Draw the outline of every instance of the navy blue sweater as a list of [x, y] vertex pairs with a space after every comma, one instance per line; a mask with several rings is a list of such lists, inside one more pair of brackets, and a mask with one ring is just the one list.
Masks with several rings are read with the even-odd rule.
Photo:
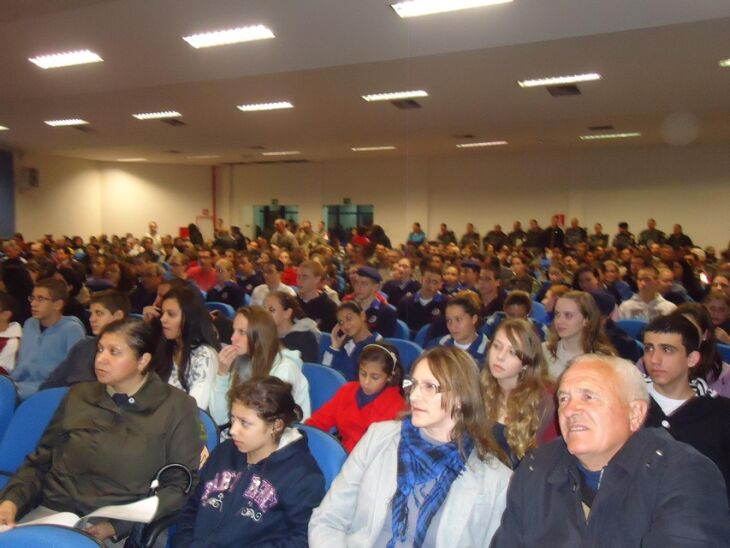
[[265, 547], [306, 547], [308, 524], [313, 509], [319, 505], [325, 493], [323, 476], [307, 445], [306, 434], [300, 432], [303, 437], [286, 445], [258, 463], [248, 466], [245, 453], [239, 451], [230, 439], [218, 446], [211, 455], [202, 470], [198, 486], [178, 518], [177, 530], [172, 540], [173, 547], [200, 547], [215, 548], [248, 546]]

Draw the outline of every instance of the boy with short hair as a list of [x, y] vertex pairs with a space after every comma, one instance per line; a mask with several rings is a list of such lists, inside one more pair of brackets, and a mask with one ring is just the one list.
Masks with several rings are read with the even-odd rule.
[[37, 281], [29, 299], [32, 317], [25, 321], [17, 364], [11, 376], [16, 382], [20, 398], [24, 399], [36, 392], [41, 384], [67, 355], [69, 351], [86, 334], [82, 324], [77, 318], [61, 314], [69, 296], [67, 285], [63, 280], [48, 278]]
[[357, 269], [354, 281], [354, 289], [353, 298], [362, 308], [366, 315], [366, 320], [371, 331], [379, 333], [383, 337], [394, 337], [397, 323], [396, 310], [387, 304], [383, 304], [377, 297], [382, 279], [377, 269], [367, 266], [363, 266]]
[[0, 292], [0, 373], [4, 374], [8, 374], [14, 369], [20, 340], [22, 336], [22, 328], [18, 322], [12, 321], [15, 309], [15, 302], [11, 295], [4, 292]]
[[432, 264], [426, 264], [421, 267], [421, 280], [420, 289], [413, 293], [409, 293], [402, 297], [398, 306], [398, 317], [405, 322], [412, 331], [416, 332], [423, 326], [429, 324], [435, 319], [443, 315], [447, 298], [439, 290], [442, 284], [442, 275], [439, 267]]
[[677, 306], [663, 298], [659, 292], [659, 285], [658, 281], [659, 273], [656, 267], [649, 265], [639, 269], [637, 276], [638, 293], [631, 298], [623, 302], [619, 307], [619, 315], [621, 319], [640, 319], [648, 322], [659, 316], [668, 314], [673, 312]]
[[649, 376], [647, 383], [651, 401], [645, 427], [664, 427], [676, 440], [689, 444], [713, 461], [722, 472], [730, 497], [730, 399], [717, 396], [702, 378], [694, 378], [693, 372], [701, 358], [699, 350], [701, 340], [699, 327], [680, 313], [676, 312], [666, 316], [660, 316], [649, 323], [644, 332], [644, 365]]
[[87, 336], [76, 343], [70, 350], [66, 358], [57, 366], [40, 387], [40, 389], [68, 386], [81, 382], [96, 381], [94, 366], [100, 332], [109, 324], [115, 321], [125, 319], [130, 312], [130, 302], [128, 297], [122, 292], [115, 290], [107, 290], [91, 294], [90, 301], [90, 323], [93, 336]]
[[320, 290], [325, 274], [324, 268], [318, 261], [309, 260], [301, 263], [297, 272], [297, 284], [299, 288], [298, 301], [304, 313], [316, 323], [321, 332], [331, 332], [337, 322], [336, 316], [337, 305], [325, 292]]
[[263, 265], [262, 272], [263, 270], [264, 283], [255, 288], [251, 297], [251, 305], [262, 306], [267, 295], [272, 292], [281, 291], [288, 293], [293, 296], [297, 296], [295, 290], [281, 281], [281, 274], [284, 269], [283, 263], [279, 259], [275, 259]]

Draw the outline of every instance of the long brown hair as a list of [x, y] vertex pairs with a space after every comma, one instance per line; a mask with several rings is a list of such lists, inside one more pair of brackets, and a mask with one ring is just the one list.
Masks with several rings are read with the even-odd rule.
[[[581, 291], [570, 291], [558, 299], [569, 299], [576, 303], [581, 314], [586, 322], [581, 335], [582, 348], [584, 353], [591, 353], [611, 355], [618, 355], [610, 341], [603, 328], [600, 312], [594, 298], [588, 293]], [[554, 326], [554, 321], [550, 327], [547, 347], [553, 358], [557, 358], [557, 349], [560, 338]]]
[[[238, 309], [236, 314], [245, 317], [248, 322], [247, 334], [248, 344], [248, 358], [251, 368], [253, 379], [263, 378], [269, 375], [275, 359], [280, 349], [280, 343], [276, 325], [270, 313], [261, 306], [247, 306]], [[234, 371], [233, 385], [238, 385], [238, 370]]]
[[482, 394], [488, 418], [494, 422], [498, 421], [501, 408], [506, 408], [506, 437], [508, 445], [517, 459], [522, 459], [527, 451], [537, 446], [537, 434], [545, 418], [547, 411], [545, 403], [548, 396], [547, 379], [547, 364], [543, 353], [540, 339], [531, 323], [523, 319], [507, 319], [500, 324], [496, 334], [503, 332], [514, 348], [523, 366], [517, 386], [509, 393], [505, 402], [505, 395], [487, 365], [483, 369], [481, 375]]
[[414, 364], [414, 370], [418, 363], [425, 362], [442, 388], [442, 406], [444, 410], [451, 408], [451, 415], [455, 422], [452, 438], [456, 443], [465, 461], [469, 455], [464, 455], [463, 438], [467, 435], [474, 441], [476, 452], [481, 460], [487, 460], [493, 455], [505, 461], [505, 456], [492, 434], [492, 424], [486, 414], [481, 394], [479, 378], [479, 370], [473, 358], [466, 352], [456, 347], [440, 346], [425, 351]]

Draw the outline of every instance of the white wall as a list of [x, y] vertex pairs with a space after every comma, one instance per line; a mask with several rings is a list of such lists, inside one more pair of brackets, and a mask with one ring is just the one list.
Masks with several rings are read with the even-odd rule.
[[[292, 164], [226, 166], [216, 169], [216, 211], [225, 224], [239, 224], [245, 232], [251, 231], [252, 206], [269, 204], [274, 197], [281, 203], [299, 205], [300, 219], [321, 220], [323, 205], [341, 204], [345, 196], [355, 203], [375, 205], [375, 222], [382, 225], [395, 243], [405, 239], [413, 221], [419, 221], [430, 236], [435, 235], [440, 222], [446, 222], [459, 234], [467, 222], [474, 222], [482, 234], [497, 222], [507, 229], [516, 218], [526, 223], [533, 216], [544, 224], [554, 212], [579, 217], [584, 224], [603, 223], [606, 231], [614, 234], [616, 223], [625, 219], [636, 234], [644, 227], [647, 216], [656, 218], [661, 229], [668, 230], [677, 221], [698, 244], [725, 248], [730, 238], [730, 145], [701, 145], [689, 147], [613, 147], [587, 150], [512, 153], [505, 151], [468, 152], [458, 157]], [[150, 218], [158, 221], [162, 233], [175, 233], [207, 208], [212, 212], [211, 171], [210, 167], [137, 164], [112, 164], [36, 156], [23, 163], [40, 169], [41, 189], [17, 194], [17, 228], [33, 239], [49, 231], [56, 234], [143, 233]]]

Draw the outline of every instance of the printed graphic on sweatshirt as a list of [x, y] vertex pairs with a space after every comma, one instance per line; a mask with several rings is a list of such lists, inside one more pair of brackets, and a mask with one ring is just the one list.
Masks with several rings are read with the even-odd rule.
[[222, 504], [225, 492], [229, 491], [238, 480], [242, 473], [229, 470], [225, 470], [216, 474], [214, 478], [206, 483], [204, 491], [201, 497], [201, 506], [209, 506], [216, 509], [220, 509]]
[[[244, 494], [244, 498], [249, 500], [249, 506], [241, 509], [241, 516], [248, 517], [254, 521], [259, 522], [267, 511], [278, 503], [278, 499], [276, 490], [273, 485], [256, 474], [254, 474]], [[256, 512], [251, 506], [254, 502], [261, 512]]]

